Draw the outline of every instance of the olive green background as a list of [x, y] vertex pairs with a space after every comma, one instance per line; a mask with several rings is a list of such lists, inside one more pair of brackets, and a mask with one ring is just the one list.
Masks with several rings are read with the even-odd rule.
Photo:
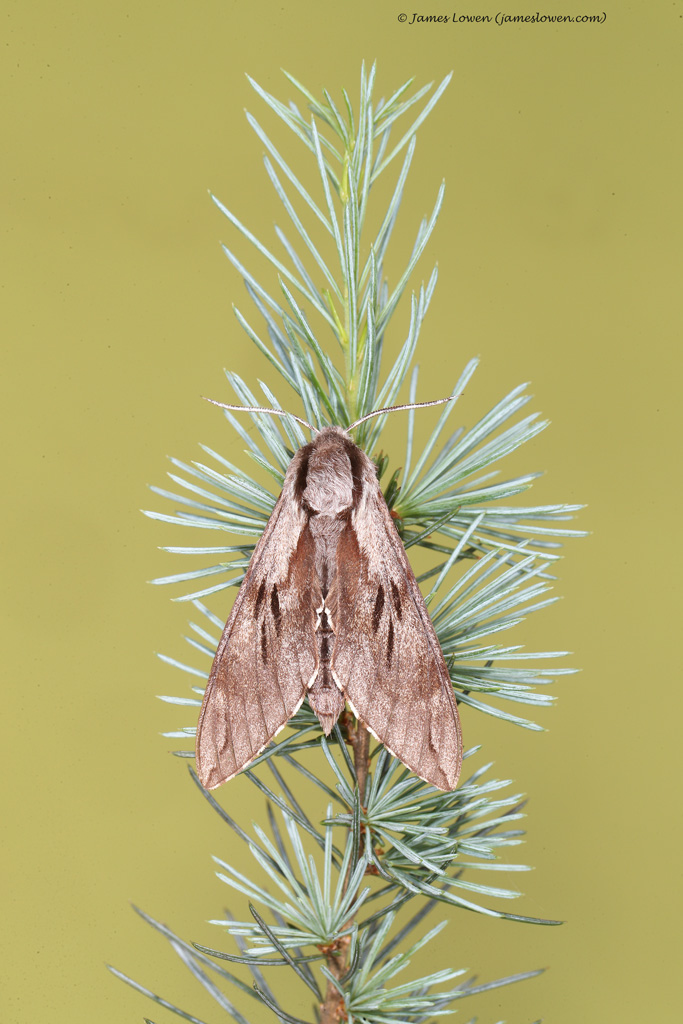
[[[543, 965], [551, 969], [541, 978], [463, 1004], [458, 1019], [573, 1022], [672, 1020], [679, 953], [680, 811], [678, 743], [681, 708], [676, 610], [679, 462], [675, 445], [680, 398], [681, 3], [611, 2], [604, 25], [411, 25], [398, 23], [405, 3], [136, 2], [5, 4], [3, 178], [7, 343], [2, 378], [5, 569], [7, 781], [2, 816], [10, 895], [3, 916], [3, 1022], [169, 1020], [173, 1018], [105, 972], [108, 961], [210, 1023], [226, 1019], [166, 946], [129, 908], [132, 900], [188, 938], [230, 948], [206, 920], [239, 903], [214, 876], [211, 854], [249, 862], [188, 779], [186, 763], [166, 755], [176, 744], [157, 734], [191, 722], [193, 713], [158, 703], [156, 693], [184, 693], [185, 679], [153, 657], [156, 649], [181, 658], [187, 609], [144, 580], [191, 566], [155, 547], [198, 539], [140, 516], [140, 506], [169, 510], [145, 485], [164, 482], [166, 454], [195, 459], [201, 440], [248, 467], [241, 443], [200, 395], [226, 396], [223, 365], [254, 381], [264, 368], [232, 315], [231, 302], [247, 305], [242, 284], [217, 246], [235, 236], [206, 195], [210, 188], [268, 243], [280, 212], [241, 108], [248, 106], [289, 156], [296, 152], [244, 78], [246, 72], [283, 100], [294, 93], [278, 69], [283, 65], [315, 92], [345, 86], [357, 98], [360, 62], [378, 60], [378, 95], [387, 95], [412, 74], [419, 85], [455, 70], [448, 91], [422, 129], [395, 245], [395, 271], [445, 177], [447, 200], [415, 284], [439, 261], [440, 283], [422, 335], [420, 399], [441, 396], [473, 354], [483, 361], [457, 413], [469, 425], [511, 387], [527, 379], [552, 427], [509, 463], [508, 473], [548, 469], [527, 500], [587, 502], [580, 523], [592, 536], [571, 542], [558, 586], [562, 601], [515, 630], [513, 640], [535, 649], [571, 648], [582, 673], [558, 684], [559, 706], [538, 716], [549, 731], [537, 735], [464, 711], [465, 738], [530, 797], [527, 844], [512, 856], [537, 870], [511, 879], [526, 893], [508, 910], [568, 920], [561, 929], [542, 929], [455, 912], [437, 947], [416, 958], [416, 970], [455, 965], [476, 969], [483, 980]], [[226, 808], [246, 823], [263, 813], [250, 783], [240, 778], [220, 792]], [[592, 14], [590, 2], [519, 2], [510, 10]], [[283, 1003], [294, 1014], [309, 1015], [307, 992], [291, 984]], [[472, 0], [456, 12], [496, 14], [496, 4]], [[275, 1018], [242, 998], [254, 1022]], [[406, 309], [392, 331], [397, 345], [406, 326]], [[402, 422], [391, 425], [387, 438], [403, 439]], [[224, 615], [229, 603], [224, 593], [211, 606]]]

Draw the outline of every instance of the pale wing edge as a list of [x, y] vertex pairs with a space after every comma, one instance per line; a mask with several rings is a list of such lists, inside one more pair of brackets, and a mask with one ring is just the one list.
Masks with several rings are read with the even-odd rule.
[[455, 774], [455, 784], [447, 789], [438, 785], [432, 780], [423, 775], [417, 766], [409, 763], [405, 760], [389, 745], [379, 736], [360, 713], [349, 698], [348, 694], [345, 693], [346, 700], [354, 715], [370, 733], [378, 743], [380, 743], [394, 758], [402, 763], [411, 771], [425, 782], [430, 785], [447, 792], [451, 792], [456, 788], [462, 761], [462, 740], [459, 719], [455, 716], [455, 720], [459, 742], [458, 744], [460, 753], [457, 764], [457, 771]]
[[215, 789], [234, 778], [239, 774], [250, 766], [253, 762], [269, 745], [275, 738], [285, 727], [300, 708], [307, 695], [307, 691], [305, 689], [300, 699], [294, 709], [288, 717], [276, 730], [268, 740], [253, 754], [251, 758], [232, 773], [224, 777], [218, 782], [207, 785], [201, 784], [207, 789], [211, 790]]

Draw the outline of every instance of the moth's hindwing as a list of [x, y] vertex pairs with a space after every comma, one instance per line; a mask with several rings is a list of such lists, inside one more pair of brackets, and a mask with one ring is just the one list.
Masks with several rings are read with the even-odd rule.
[[362, 484], [359, 500], [337, 545], [337, 574], [330, 607], [337, 637], [332, 658], [332, 672], [355, 714], [387, 749], [423, 779], [443, 790], [455, 789], [462, 761], [462, 742], [459, 718], [447, 667], [418, 585], [376, 479], [373, 464], [363, 455]]
[[282, 493], [255, 550], [226, 625], [212, 666], [197, 727], [196, 758], [198, 776], [204, 788], [213, 789], [234, 776], [262, 751], [302, 704], [318, 662], [315, 632], [315, 551], [305, 515], [295, 494], [301, 452], [289, 466]]

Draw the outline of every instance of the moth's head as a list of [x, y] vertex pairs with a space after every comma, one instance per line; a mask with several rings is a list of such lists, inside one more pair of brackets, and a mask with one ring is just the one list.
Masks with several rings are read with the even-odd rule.
[[327, 439], [349, 438], [349, 431], [338, 425], [328, 425], [313, 433], [315, 434], [314, 440], [318, 442]]
[[305, 447], [305, 480], [302, 496], [306, 506], [314, 513], [337, 517], [350, 509], [353, 503], [354, 485], [354, 477], [352, 460], [355, 464], [360, 453], [344, 429], [338, 426], [328, 426], [320, 430], [309, 445]]

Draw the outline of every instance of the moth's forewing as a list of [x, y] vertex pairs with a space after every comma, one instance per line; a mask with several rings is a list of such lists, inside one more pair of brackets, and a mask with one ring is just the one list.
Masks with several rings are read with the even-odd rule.
[[306, 517], [296, 496], [297, 479], [302, 457], [301, 450], [289, 466], [281, 495], [256, 548], [225, 627], [210, 673], [197, 727], [196, 758], [198, 776], [204, 788], [215, 788], [247, 766], [267, 745], [303, 703], [307, 688], [317, 669], [317, 646], [315, 636], [315, 553]]
[[459, 717], [447, 668], [423, 598], [381, 492], [372, 463], [363, 454], [361, 494], [337, 547], [337, 575], [330, 604], [336, 639], [332, 660], [333, 672], [355, 714], [390, 751], [419, 776], [442, 790], [453, 790], [457, 785], [462, 759], [462, 742]]

